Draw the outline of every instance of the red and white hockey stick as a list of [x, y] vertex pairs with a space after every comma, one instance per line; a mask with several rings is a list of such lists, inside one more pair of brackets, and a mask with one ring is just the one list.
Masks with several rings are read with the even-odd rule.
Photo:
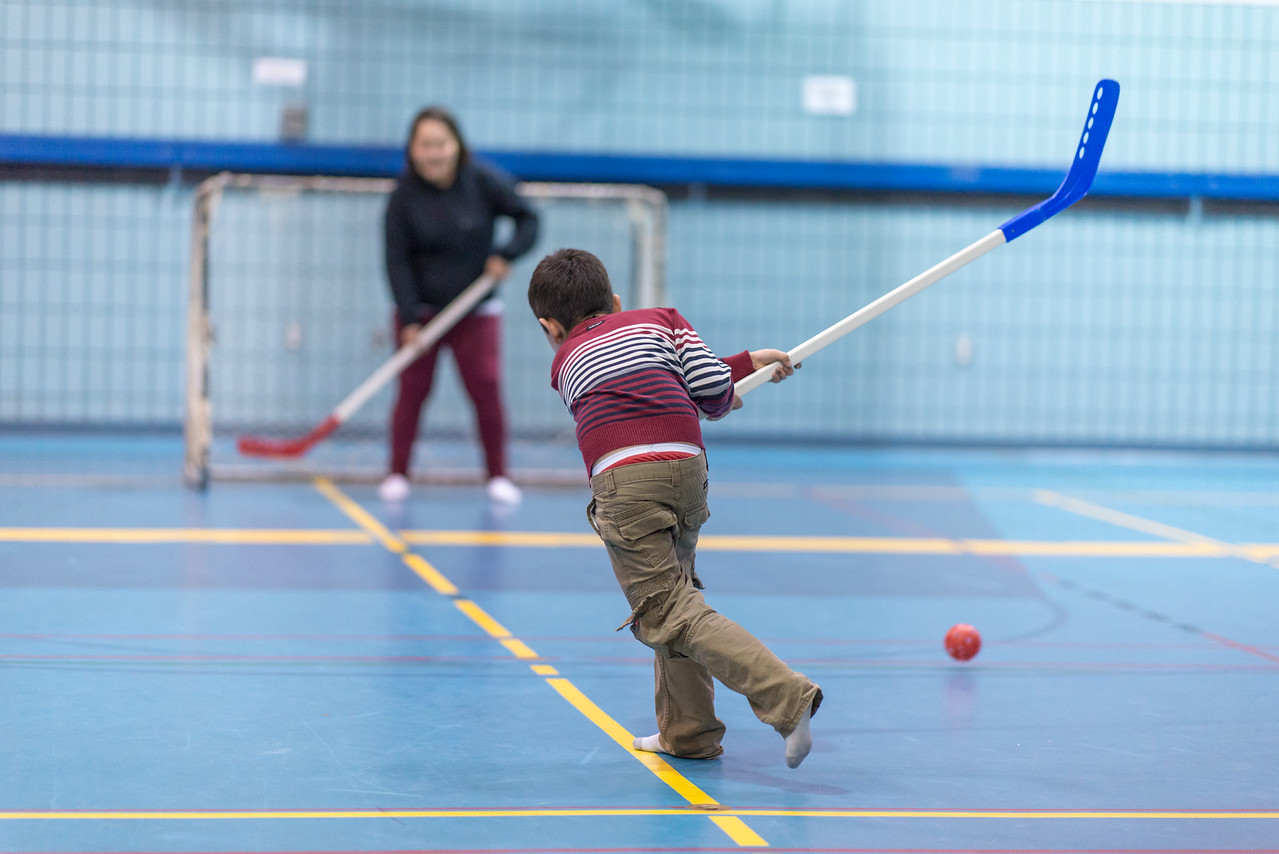
[[273, 457], [297, 457], [303, 455], [316, 444], [331, 434], [387, 383], [397, 376], [423, 353], [437, 342], [493, 290], [498, 281], [490, 276], [480, 276], [423, 327], [412, 342], [402, 347], [335, 407], [331, 414], [305, 436], [291, 439], [274, 439], [262, 437], [241, 436], [236, 444], [243, 455]]

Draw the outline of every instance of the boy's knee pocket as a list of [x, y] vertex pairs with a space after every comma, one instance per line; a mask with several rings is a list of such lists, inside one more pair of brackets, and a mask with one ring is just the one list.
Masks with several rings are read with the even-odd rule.
[[638, 640], [651, 648], [659, 651], [671, 647], [682, 647], [689, 631], [708, 610], [700, 595], [688, 579], [672, 573], [662, 579], [665, 583], [659, 586], [655, 586], [632, 601], [633, 610], [631, 616], [621, 628], [629, 626]]
[[642, 641], [647, 642], [641, 634], [651, 636], [666, 622], [665, 615], [672, 592], [679, 580], [677, 575], [667, 573], [660, 576], [627, 586], [624, 591], [632, 610], [627, 620], [617, 630], [629, 627]]

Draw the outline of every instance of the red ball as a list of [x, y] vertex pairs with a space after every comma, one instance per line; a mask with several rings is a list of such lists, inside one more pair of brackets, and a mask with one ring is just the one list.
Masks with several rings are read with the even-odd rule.
[[946, 650], [955, 660], [966, 661], [972, 659], [979, 651], [981, 647], [981, 636], [973, 626], [966, 624], [956, 624], [950, 628], [945, 637], [944, 644]]

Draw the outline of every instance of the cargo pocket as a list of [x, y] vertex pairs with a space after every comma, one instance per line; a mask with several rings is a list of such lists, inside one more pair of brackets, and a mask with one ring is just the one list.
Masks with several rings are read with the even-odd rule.
[[687, 531], [697, 531], [710, 517], [710, 513], [708, 505], [704, 504], [699, 507], [685, 513], [681, 521], [683, 528]]
[[590, 527], [594, 530], [596, 534], [602, 537], [602, 534], [598, 525], [595, 519], [596, 500], [593, 497], [586, 507], [586, 514]]
[[695, 569], [695, 549], [699, 531], [701, 527], [711, 516], [707, 506], [704, 502], [702, 505], [686, 512], [681, 519], [681, 536], [680, 547], [682, 564], [689, 577], [694, 588], [698, 590], [706, 589]]
[[638, 513], [630, 516], [624, 515], [615, 520], [614, 524], [622, 538], [629, 542], [635, 542], [660, 531], [674, 528], [677, 522], [675, 513], [663, 507], [649, 507]]

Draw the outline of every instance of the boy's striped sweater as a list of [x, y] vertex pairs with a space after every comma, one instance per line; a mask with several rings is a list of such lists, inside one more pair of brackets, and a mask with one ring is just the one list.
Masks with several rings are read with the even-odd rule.
[[575, 418], [577, 440], [588, 470], [602, 455], [622, 447], [663, 442], [686, 442], [704, 448], [698, 417], [699, 408], [711, 420], [723, 417], [731, 409], [734, 382], [753, 372], [749, 351], [720, 360], [708, 349], [686, 319], [673, 308], [653, 308], [619, 312], [587, 319], [572, 329], [551, 363], [552, 383]]

